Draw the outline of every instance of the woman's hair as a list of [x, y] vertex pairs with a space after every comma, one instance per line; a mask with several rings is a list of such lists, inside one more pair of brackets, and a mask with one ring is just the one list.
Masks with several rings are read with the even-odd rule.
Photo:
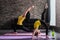
[[30, 12], [28, 11], [26, 15], [26, 19], [30, 19]]

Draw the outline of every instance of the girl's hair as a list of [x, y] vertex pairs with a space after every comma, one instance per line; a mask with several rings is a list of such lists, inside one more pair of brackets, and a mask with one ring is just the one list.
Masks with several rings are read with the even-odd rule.
[[30, 19], [30, 12], [28, 11], [26, 15], [26, 19]]

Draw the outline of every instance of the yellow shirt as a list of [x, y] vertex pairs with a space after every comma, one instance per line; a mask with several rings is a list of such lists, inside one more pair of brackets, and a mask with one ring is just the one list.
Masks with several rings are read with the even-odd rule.
[[40, 20], [36, 20], [38, 21], [35, 21], [34, 25], [34, 29], [38, 29], [41, 24]]
[[17, 24], [19, 25], [23, 25], [23, 20], [24, 22], [25, 17], [23, 17], [22, 15], [18, 17], [18, 21]]

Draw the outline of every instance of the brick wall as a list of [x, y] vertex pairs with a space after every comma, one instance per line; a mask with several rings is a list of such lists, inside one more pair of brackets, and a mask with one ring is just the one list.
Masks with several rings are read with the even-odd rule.
[[56, 0], [56, 21], [57, 27], [60, 27], [60, 0]]
[[[44, 9], [44, 5], [46, 2], [46, 0], [0, 0], [0, 28], [3, 28], [1, 27], [6, 28], [7, 26], [7, 28], [12, 25], [10, 25], [12, 21], [13, 20], [23, 13], [29, 6], [34, 5], [35, 5], [35, 8], [30, 11], [31, 15], [31, 18], [39, 18], [40, 20], [40, 16]], [[3, 27], [3, 25], [4, 25], [4, 26]]]

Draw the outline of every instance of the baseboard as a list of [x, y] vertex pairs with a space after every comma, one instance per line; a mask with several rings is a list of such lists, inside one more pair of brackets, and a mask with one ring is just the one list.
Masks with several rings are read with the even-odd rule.
[[49, 30], [50, 29], [53, 30], [54, 28], [55, 32], [56, 32], [60, 33], [60, 27], [54, 26], [50, 26]]

